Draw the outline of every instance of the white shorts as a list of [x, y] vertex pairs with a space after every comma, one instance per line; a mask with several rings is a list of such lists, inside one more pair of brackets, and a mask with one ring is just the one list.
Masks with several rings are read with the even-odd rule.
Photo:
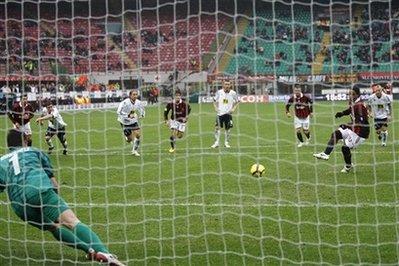
[[346, 129], [339, 128], [338, 130], [341, 132], [343, 139], [345, 145], [350, 148], [355, 148], [361, 144], [365, 141], [365, 138], [360, 137], [354, 132], [350, 129], [346, 128]]
[[30, 126], [30, 122], [27, 123], [23, 125], [20, 125], [19, 128], [16, 128], [14, 124], [14, 128], [23, 133], [25, 134], [23, 135], [32, 135], [31, 127]]
[[294, 121], [294, 123], [295, 129], [302, 128], [305, 130], [308, 130], [310, 125], [310, 121], [309, 116], [307, 118], [303, 119], [299, 118], [295, 116]]
[[180, 132], [185, 132], [186, 123], [183, 123], [175, 120], [171, 120], [169, 125], [170, 127], [170, 129], [179, 131]]

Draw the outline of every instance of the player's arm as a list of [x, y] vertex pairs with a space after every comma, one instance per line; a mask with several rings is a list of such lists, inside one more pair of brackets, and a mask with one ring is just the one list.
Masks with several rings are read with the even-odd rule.
[[231, 113], [233, 113], [235, 111], [239, 104], [239, 99], [237, 93], [236, 95], [235, 93], [233, 106], [230, 112]]
[[372, 107], [371, 107], [370, 103], [367, 103], [366, 107], [367, 109], [368, 115], [369, 117], [373, 117]]
[[51, 183], [53, 184], [54, 190], [58, 195], [59, 189], [59, 185], [55, 177], [51, 177], [53, 178], [50, 178]]
[[372, 104], [372, 95], [368, 100], [366, 106], [368, 114], [369, 117], [373, 117]]
[[117, 111], [117, 115], [121, 117], [125, 118], [129, 117], [127, 116], [129, 115], [123, 112], [124, 102], [121, 102], [118, 107]]
[[12, 109], [7, 114], [9, 118], [14, 125], [18, 125], [18, 124], [15, 119], [14, 114], [15, 114], [15, 110], [14, 106], [16, 105], [13, 105]]
[[172, 104], [168, 103], [165, 108], [164, 111], [164, 120], [166, 124], [168, 121], [168, 116], [171, 109], [171, 105]]
[[351, 114], [351, 107], [349, 107], [349, 108], [343, 111], [339, 112], [338, 111], [335, 115], [335, 118], [339, 118], [343, 116], [346, 116]]
[[308, 98], [308, 102], [310, 114], [309, 115], [311, 118], [313, 115], [313, 102], [311, 98], [309, 96]]
[[126, 123], [130, 121], [129, 115], [130, 114], [123, 111], [125, 103], [122, 101], [119, 105], [117, 111], [117, 115], [119, 116], [120, 120], [124, 121], [124, 123]]
[[214, 110], [217, 112], [218, 111], [218, 107], [219, 103], [218, 104], [219, 99], [220, 95], [219, 97], [219, 92], [217, 91], [213, 99]]
[[48, 115], [43, 115], [40, 117], [36, 119], [37, 124], [38, 123], [43, 121], [48, 120], [54, 117], [53, 116], [52, 114], [46, 114]]
[[8, 113], [7, 111], [7, 115], [13, 124], [15, 124], [14, 116], [13, 115], [13, 111], [9, 111]]
[[286, 115], [287, 117], [291, 117], [290, 108], [291, 104], [292, 106], [293, 101], [293, 97], [290, 97], [286, 105], [285, 104], [285, 109]]
[[6, 187], [5, 183], [6, 171], [4, 171], [4, 170], [0, 165], [0, 193], [4, 191]]
[[187, 103], [185, 103], [186, 107], [185, 109], [186, 111], [184, 119], [183, 117], [183, 122], [187, 123], [189, 114], [191, 113], [191, 106]]

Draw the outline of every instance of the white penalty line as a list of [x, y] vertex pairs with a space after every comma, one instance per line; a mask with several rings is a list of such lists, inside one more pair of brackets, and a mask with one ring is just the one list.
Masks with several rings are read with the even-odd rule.
[[399, 202], [371, 203], [343, 204], [315, 203], [290, 203], [268, 202], [252, 202], [240, 204], [209, 203], [193, 202], [131, 202], [129, 203], [106, 203], [108, 204], [100, 203], [67, 203], [71, 206], [78, 207], [100, 207], [104, 208], [109, 207], [171, 207], [169, 206], [178, 207], [209, 207], [220, 208], [224, 207], [229, 208], [248, 208], [271, 207], [299, 208], [374, 208], [379, 207], [394, 208], [398, 208]]
[[[177, 147], [175, 152], [171, 154], [167, 149], [163, 150], [163, 149], [154, 150], [154, 149], [149, 150], [143, 149], [141, 151], [142, 156], [149, 155], [155, 155], [170, 154], [171, 156], [176, 155], [176, 156], [190, 154], [206, 155], [237, 154], [260, 155], [279, 155], [312, 154], [318, 151], [308, 149], [317, 145], [309, 145], [308, 147], [298, 148], [296, 150], [289, 152], [277, 152], [269, 149], [271, 148], [286, 147], [291, 146], [296, 147], [292, 145], [264, 145], [262, 146], [242, 146], [238, 148], [227, 148], [223, 147], [215, 148], [194, 148], [184, 148], [180, 149]], [[86, 152], [76, 152], [70, 151], [69, 154], [71, 156], [95, 156], [114, 155], [125, 156], [129, 157], [132, 154], [125, 152], [126, 147], [121, 147], [121, 150], [97, 150]], [[399, 150], [395, 151], [388, 146], [387, 147], [369, 151], [352, 151], [352, 154], [398, 154]], [[268, 148], [268, 151], [263, 149]]]

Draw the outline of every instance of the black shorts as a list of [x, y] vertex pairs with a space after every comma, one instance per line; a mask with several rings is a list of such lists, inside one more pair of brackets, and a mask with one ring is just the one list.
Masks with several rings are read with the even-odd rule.
[[220, 128], [224, 128], [223, 127], [227, 130], [233, 127], [233, 123], [232, 116], [231, 114], [223, 114], [225, 115], [218, 116], [216, 117], [216, 121], [215, 126], [219, 126]]
[[132, 131], [139, 130], [140, 128], [138, 123], [136, 121], [136, 123], [129, 125], [125, 125], [121, 123], [121, 126], [123, 130], [124, 135], [127, 137], [129, 137], [132, 133]]
[[65, 127], [60, 128], [56, 129], [51, 127], [48, 127], [45, 135], [51, 138], [52, 137], [55, 135], [57, 135], [57, 136], [61, 142], [65, 141]]
[[382, 128], [384, 125], [384, 127], [388, 127], [388, 119], [386, 118], [381, 119], [377, 118], [375, 118], [374, 121], [374, 126], [376, 130], [378, 130]]

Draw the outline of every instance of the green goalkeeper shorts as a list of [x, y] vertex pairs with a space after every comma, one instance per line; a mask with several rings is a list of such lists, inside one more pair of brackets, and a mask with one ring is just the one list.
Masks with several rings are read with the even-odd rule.
[[31, 225], [36, 227], [42, 230], [49, 230], [52, 226], [58, 219], [63, 212], [70, 209], [66, 202], [57, 194], [54, 190], [50, 189], [39, 194], [35, 197], [26, 200], [16, 201], [12, 201], [11, 205], [14, 211], [18, 217], [27, 222]]

